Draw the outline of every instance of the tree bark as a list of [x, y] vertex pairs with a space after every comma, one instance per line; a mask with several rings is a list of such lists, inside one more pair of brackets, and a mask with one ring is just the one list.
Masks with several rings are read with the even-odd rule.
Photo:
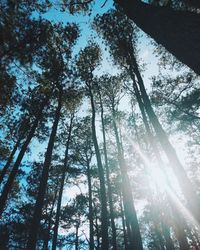
[[63, 192], [65, 180], [66, 174], [68, 167], [68, 157], [69, 147], [71, 139], [72, 128], [74, 116], [74, 114], [71, 115], [71, 116], [69, 128], [67, 141], [66, 145], [65, 154], [64, 162], [62, 174], [60, 187], [59, 191], [57, 207], [56, 211], [56, 215], [54, 229], [52, 244], [52, 250], [56, 250], [57, 239], [58, 233], [59, 222], [60, 214], [62, 199]]
[[102, 232], [102, 244], [101, 249], [103, 250], [107, 250], [109, 249], [108, 232], [108, 221], [107, 202], [106, 192], [105, 181], [104, 172], [101, 157], [99, 147], [96, 134], [95, 119], [96, 114], [94, 100], [92, 90], [90, 84], [89, 87], [89, 91], [91, 104], [92, 112], [92, 136], [95, 150], [98, 168], [100, 183], [100, 192], [102, 209], [101, 210]]
[[104, 119], [104, 111], [101, 94], [100, 89], [99, 90], [100, 105], [101, 111], [101, 121], [103, 137], [103, 148], [105, 160], [106, 179], [107, 181], [108, 190], [108, 194], [110, 213], [111, 224], [112, 234], [112, 238], [113, 250], [117, 250], [116, 232], [116, 230], [114, 218], [113, 206], [112, 191], [110, 180], [110, 171], [108, 165], [107, 149], [106, 144], [105, 128]]
[[48, 224], [47, 233], [45, 237], [43, 248], [43, 250], [47, 250], [49, 249], [48, 247], [50, 232], [51, 227], [52, 223], [51, 220], [52, 222], [52, 218], [54, 210], [55, 203], [57, 198], [58, 188], [56, 188], [55, 194], [53, 200], [51, 208], [49, 215], [49, 216]]
[[79, 225], [76, 225], [76, 231], [75, 244], [75, 250], [78, 250], [79, 248], [79, 235], [78, 237], [79, 229]]
[[97, 208], [95, 207], [95, 203], [94, 205], [94, 209], [95, 219], [95, 223], [96, 233], [97, 241], [96, 239], [97, 243], [96, 249], [99, 250], [100, 248], [100, 237], [99, 228], [98, 221], [97, 212]]
[[90, 167], [90, 163], [88, 159], [87, 162], [87, 172], [88, 186], [89, 202], [89, 222], [90, 234], [89, 238], [90, 238], [89, 244], [89, 248], [90, 250], [94, 250], [94, 235], [93, 218], [93, 214], [92, 197], [92, 185], [91, 180]]
[[51, 133], [49, 140], [47, 149], [43, 168], [39, 187], [39, 190], [35, 206], [35, 210], [34, 213], [31, 227], [30, 234], [27, 246], [27, 249], [35, 250], [36, 248], [37, 239], [37, 235], [39, 227], [42, 214], [42, 211], [44, 200], [47, 184], [49, 172], [49, 170], [51, 162], [53, 149], [57, 130], [58, 125], [60, 117], [60, 113], [62, 105], [62, 90], [59, 91], [58, 105], [55, 113], [55, 117]]
[[147, 4], [138, 0], [114, 0], [122, 7], [125, 14], [135, 22], [137, 26], [141, 28], [144, 32], [151, 36], [157, 43], [162, 45], [180, 61], [185, 64], [193, 70], [198, 74], [200, 74], [200, 56], [199, 58], [200, 50], [200, 16], [199, 14], [183, 11], [176, 11], [170, 8], [164, 7], [155, 6]]
[[121, 173], [122, 181], [122, 187], [123, 199], [125, 214], [127, 225], [128, 223], [127, 227], [130, 227], [130, 233], [128, 232], [129, 239], [130, 243], [130, 249], [144, 250], [143, 249], [143, 248], [141, 236], [137, 217], [135, 207], [133, 202], [133, 198], [131, 188], [130, 181], [127, 172], [127, 168], [125, 160], [122, 151], [119, 138], [116, 122], [116, 116], [114, 106], [112, 107], [113, 125], [116, 141], [118, 153], [118, 159]]
[[168, 250], [175, 250], [173, 242], [171, 238], [170, 232], [170, 228], [168, 227], [167, 223], [165, 223], [161, 222], [162, 226], [162, 229], [165, 240], [166, 248]]
[[13, 167], [6, 183], [4, 186], [0, 199], [0, 218], [2, 214], [8, 198], [8, 194], [10, 193], [12, 186], [16, 176], [22, 160], [25, 153], [29, 144], [30, 144], [31, 140], [33, 137], [39, 122], [41, 120], [42, 116], [43, 110], [48, 100], [46, 98], [44, 102], [43, 102], [36, 118], [26, 139], [23, 145], [22, 146], [15, 163]]
[[124, 246], [125, 250], [128, 250], [128, 243], [127, 238], [126, 225], [124, 216], [124, 212], [122, 198], [121, 191], [120, 194], [120, 208], [121, 212], [122, 224], [124, 239]]

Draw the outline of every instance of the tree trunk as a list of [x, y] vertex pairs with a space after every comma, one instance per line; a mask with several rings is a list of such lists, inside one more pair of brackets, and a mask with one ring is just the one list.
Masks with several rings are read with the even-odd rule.
[[97, 250], [101, 249], [100, 248], [100, 239], [99, 226], [98, 222], [97, 209], [95, 206], [95, 204], [93, 204], [95, 221], [96, 236], [97, 239], [96, 242], [97, 242], [96, 249]]
[[131, 244], [131, 249], [135, 248], [135, 249], [139, 250], [143, 250], [143, 248], [141, 236], [135, 208], [134, 206], [133, 199], [130, 182], [127, 172], [127, 168], [124, 157], [122, 151], [119, 138], [116, 122], [116, 116], [114, 107], [111, 108], [113, 108], [112, 112], [113, 118], [113, 125], [116, 141], [118, 153], [118, 159], [121, 173], [122, 181], [122, 187], [123, 199], [125, 214], [127, 224], [129, 224], [126, 226], [131, 228], [130, 233], [128, 232], [130, 244]]
[[79, 225], [76, 225], [76, 232], [75, 245], [75, 250], [78, 250], [79, 248], [79, 238], [78, 234], [79, 232]]
[[128, 250], [128, 243], [127, 238], [126, 225], [124, 215], [124, 211], [122, 201], [122, 196], [120, 192], [120, 208], [121, 212], [122, 224], [124, 239], [124, 244], [125, 250]]
[[47, 184], [49, 172], [49, 170], [51, 162], [53, 149], [57, 130], [58, 125], [60, 117], [60, 113], [62, 105], [62, 91], [60, 90], [59, 94], [58, 105], [55, 114], [55, 118], [54, 120], [52, 129], [48, 144], [47, 150], [46, 152], [44, 164], [40, 181], [39, 190], [35, 206], [35, 210], [34, 213], [31, 227], [30, 234], [27, 246], [27, 249], [35, 250], [36, 248], [37, 239], [37, 235], [39, 228], [41, 218], [42, 214], [42, 210]]
[[180, 227], [182, 226], [180, 225], [175, 222], [175, 235], [178, 241], [180, 249], [183, 250], [189, 250], [191, 249], [188, 243], [185, 231], [184, 232], [184, 228]]
[[105, 161], [106, 179], [107, 180], [108, 192], [109, 205], [110, 211], [111, 226], [112, 232], [112, 238], [113, 250], [117, 250], [116, 234], [116, 230], [114, 218], [113, 206], [112, 191], [110, 180], [110, 171], [108, 165], [107, 149], [106, 144], [105, 128], [104, 119], [104, 110], [101, 96], [100, 89], [99, 90], [100, 105], [101, 111], [101, 121], [103, 137], [103, 146]]
[[153, 152], [158, 162], [158, 165], [162, 165], [162, 161], [157, 145], [153, 135], [151, 131], [151, 129], [147, 118], [143, 101], [136, 82], [135, 76], [131, 69], [130, 73], [133, 83], [133, 87], [134, 93], [136, 97], [138, 104], [142, 117], [143, 122], [147, 133], [147, 137], [149, 145], [150, 145]]
[[172, 225], [174, 229], [175, 235], [178, 241], [180, 249], [183, 250], [190, 250], [190, 247], [188, 243], [187, 238], [185, 231], [185, 230], [187, 227], [187, 225], [185, 219], [181, 214], [179, 210], [176, 206], [174, 206], [173, 200], [169, 197], [171, 196], [167, 196], [167, 202], [168, 202], [172, 212], [172, 221], [173, 225]]
[[166, 249], [167, 250], [175, 250], [173, 242], [171, 238], [170, 232], [170, 228], [168, 227], [167, 223], [165, 223], [161, 222], [162, 226], [163, 235], [165, 239]]
[[[148, 137], [149, 144], [150, 144], [155, 155], [158, 161], [159, 162], [157, 163], [162, 165], [162, 162], [159, 151], [155, 142], [149, 126], [147, 118], [145, 112], [142, 100], [135, 80], [133, 82], [133, 87], [135, 91], [135, 93], [143, 119], [147, 133]], [[187, 241], [186, 235], [184, 231], [183, 224], [181, 227], [179, 224], [177, 220], [179, 216], [175, 210], [174, 206], [170, 201], [169, 204], [171, 208], [174, 212], [173, 213], [174, 217], [173, 220], [175, 224], [175, 233], [181, 250], [188, 250], [190, 249]], [[161, 233], [160, 232], [158, 227], [158, 223], [156, 221], [157, 214], [158, 210], [155, 215], [156, 208], [153, 204], [152, 200], [151, 202], [152, 206], [152, 215], [153, 213], [152, 220], [153, 220], [155, 229], [154, 229], [156, 234], [159, 241], [160, 249], [164, 250], [164, 245]], [[167, 244], [166, 246], [167, 250], [169, 249], [170, 250], [171, 248], [171, 244]], [[132, 74], [132, 79], [136, 79], [135, 78]], [[168, 240], [168, 236], [166, 240], [167, 241]]]
[[15, 163], [13, 167], [6, 183], [4, 186], [0, 199], [0, 218], [2, 214], [8, 198], [8, 194], [10, 193], [12, 186], [16, 176], [22, 160], [25, 153], [29, 144], [30, 144], [31, 140], [33, 137], [39, 122], [41, 120], [42, 116], [43, 110], [48, 100], [46, 99], [45, 99], [41, 106], [41, 107], [38, 113], [27, 137], [23, 145], [22, 146]]
[[7, 225], [6, 225], [1, 232], [0, 243], [0, 249], [7, 250], [9, 250], [9, 247], [10, 243], [9, 245], [10, 239], [10, 230], [9, 230]]
[[15, 154], [20, 143], [22, 138], [20, 137], [15, 144], [13, 149], [5, 165], [1, 171], [0, 176], [0, 184], [1, 184], [7, 172], [8, 168], [9, 168]]
[[52, 223], [51, 221], [53, 216], [54, 209], [55, 203], [57, 198], [58, 188], [56, 188], [55, 194], [52, 204], [51, 211], [50, 209], [48, 224], [47, 233], [45, 237], [43, 248], [43, 250], [48, 250], [48, 245], [49, 241], [50, 231]]
[[87, 161], [87, 172], [88, 186], [89, 202], [89, 223], [90, 233], [89, 248], [90, 250], [94, 250], [94, 236], [93, 219], [93, 214], [92, 197], [92, 185], [91, 180], [90, 167], [90, 163], [88, 159]]
[[140, 74], [136, 60], [132, 53], [131, 60], [132, 58], [133, 67], [132, 69], [137, 78], [137, 83], [139, 87], [142, 99], [148, 116], [150, 121], [151, 122], [156, 133], [158, 139], [172, 167], [180, 186], [183, 193], [187, 202], [187, 205], [192, 213], [196, 220], [200, 222], [200, 215], [199, 210], [200, 204], [199, 199], [196, 194], [190, 181], [187, 176], [183, 167], [180, 161], [179, 160], [175, 150], [171, 144], [157, 117], [151, 105], [151, 103], [146, 91], [143, 81], [143, 80]]
[[59, 222], [60, 214], [62, 199], [63, 192], [65, 180], [66, 174], [68, 167], [68, 156], [69, 146], [71, 138], [72, 127], [74, 116], [74, 114], [71, 115], [71, 116], [69, 128], [68, 135], [65, 152], [64, 164], [62, 174], [60, 187], [59, 191], [57, 207], [56, 212], [56, 216], [55, 220], [54, 231], [52, 245], [52, 250], [56, 250], [57, 239], [58, 233]]
[[102, 247], [101, 245], [102, 250], [106, 250], [109, 249], [108, 232], [108, 221], [107, 204], [106, 189], [105, 184], [105, 180], [103, 167], [101, 157], [99, 148], [96, 134], [95, 119], [96, 114], [94, 101], [91, 86], [89, 86], [90, 99], [91, 103], [92, 113], [92, 136], [95, 150], [97, 162], [99, 176], [100, 182], [100, 188], [101, 204], [102, 208], [101, 211], [102, 231]]
[[162, 45], [179, 60], [195, 71], [198, 74], [200, 74], [200, 56], [199, 58], [200, 50], [200, 16], [199, 14], [183, 11], [176, 11], [172, 9], [165, 7], [161, 7], [150, 5], [138, 0], [115, 0], [123, 9], [125, 14], [135, 22], [142, 30], [153, 38], [157, 43]]
[[[165, 250], [165, 247], [164, 240], [160, 231], [157, 225], [154, 225], [155, 228], [154, 228], [156, 236], [157, 236], [159, 247], [159, 249], [164, 250]], [[166, 250], [168, 250], [167, 248]]]

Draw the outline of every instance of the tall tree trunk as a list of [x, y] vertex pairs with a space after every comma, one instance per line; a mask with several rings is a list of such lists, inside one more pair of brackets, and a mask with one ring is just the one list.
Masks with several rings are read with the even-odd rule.
[[169, 204], [170, 208], [172, 212], [172, 221], [173, 225], [172, 225], [174, 229], [175, 235], [178, 241], [180, 249], [183, 250], [190, 250], [190, 247], [188, 243], [187, 238], [185, 231], [185, 230], [187, 227], [187, 225], [185, 219], [180, 213], [179, 209], [175, 206], [171, 198], [167, 194], [167, 198], [166, 200]]
[[101, 245], [102, 250], [106, 250], [109, 249], [108, 232], [108, 221], [107, 202], [106, 192], [105, 181], [104, 172], [101, 157], [99, 147], [96, 134], [95, 119], [96, 114], [94, 101], [91, 86], [89, 86], [90, 99], [91, 103], [92, 113], [92, 136], [95, 150], [97, 162], [99, 176], [100, 182], [100, 186], [101, 206], [101, 211], [102, 231], [102, 247]]
[[5, 226], [2, 231], [1, 233], [0, 242], [0, 248], [5, 250], [9, 250], [8, 247], [9, 247], [10, 237], [10, 229], [9, 231], [8, 226]]
[[77, 224], [76, 227], [76, 232], [75, 237], [76, 235], [75, 240], [75, 250], [78, 250], [79, 248], [79, 234], [78, 236], [79, 230], [79, 224]]
[[161, 222], [162, 227], [163, 235], [165, 239], [166, 249], [169, 250], [175, 250], [173, 242], [171, 238], [170, 232], [170, 228], [168, 227], [167, 223], [165, 223]]
[[142, 99], [141, 95], [136, 82], [135, 76], [131, 69], [130, 73], [133, 83], [133, 91], [136, 97], [138, 104], [142, 117], [143, 122], [147, 133], [147, 137], [149, 145], [150, 145], [153, 152], [158, 162], [158, 165], [162, 165], [162, 161], [158, 148], [150, 127], [145, 110], [145, 107], [143, 102]]
[[13, 149], [5, 165], [1, 171], [0, 176], [0, 184], [1, 184], [7, 172], [8, 168], [9, 168], [15, 154], [17, 150], [22, 138], [20, 136], [15, 144]]
[[88, 158], [87, 161], [87, 172], [88, 186], [89, 202], [89, 228], [90, 232], [88, 233], [90, 233], [89, 240], [89, 248], [90, 250], [94, 250], [94, 235], [93, 218], [93, 214], [92, 197], [92, 186], [91, 179], [90, 166], [90, 162]]
[[106, 178], [107, 182], [108, 190], [108, 194], [110, 213], [111, 224], [112, 234], [112, 240], [113, 250], [117, 250], [116, 234], [116, 230], [114, 218], [113, 204], [112, 193], [112, 189], [110, 181], [110, 172], [108, 164], [107, 150], [106, 143], [105, 129], [104, 118], [104, 111], [101, 94], [100, 89], [99, 90], [100, 105], [101, 111], [101, 121], [103, 137], [103, 146], [105, 161]]
[[199, 210], [200, 204], [199, 199], [190, 181], [187, 176], [183, 167], [177, 155], [175, 150], [171, 144], [154, 111], [151, 105], [151, 103], [146, 91], [143, 80], [139, 71], [137, 63], [133, 53], [131, 55], [132, 62], [133, 66], [130, 66], [131, 70], [133, 71], [137, 78], [137, 82], [146, 111], [150, 121], [156, 133], [158, 139], [172, 167], [181, 188], [182, 192], [184, 195], [187, 202], [187, 205], [192, 213], [196, 220], [200, 222], [200, 215]]
[[179, 244], [180, 249], [183, 250], [189, 250], [191, 249], [188, 243], [187, 239], [186, 234], [183, 227], [180, 227], [182, 226], [176, 223], [175, 224], [175, 234]]
[[24, 143], [21, 148], [14, 165], [11, 171], [7, 181], [4, 186], [0, 199], [0, 218], [2, 214], [8, 198], [8, 194], [10, 193], [12, 186], [16, 176], [22, 160], [29, 144], [30, 144], [31, 140], [34, 136], [34, 134], [38, 125], [38, 124], [42, 117], [43, 111], [44, 108], [48, 101], [48, 99], [46, 98], [41, 105], [41, 107], [36, 117]]
[[71, 115], [71, 116], [69, 128], [67, 141], [66, 145], [65, 154], [64, 162], [62, 174], [60, 186], [58, 198], [57, 208], [56, 211], [56, 215], [54, 229], [52, 245], [52, 250], [56, 250], [57, 239], [58, 233], [59, 222], [60, 214], [62, 199], [63, 192], [65, 180], [66, 174], [68, 167], [68, 157], [69, 147], [71, 139], [72, 126], [73, 124], [74, 114]]
[[129, 240], [131, 245], [131, 249], [135, 248], [135, 249], [139, 250], [143, 250], [143, 248], [141, 236], [137, 217], [136, 212], [133, 201], [133, 199], [130, 182], [127, 172], [127, 168], [125, 160], [122, 151], [119, 138], [118, 131], [116, 123], [116, 113], [113, 105], [112, 109], [113, 121], [113, 125], [116, 141], [118, 153], [118, 159], [121, 173], [122, 181], [122, 186], [123, 200], [125, 213], [126, 221], [131, 230], [129, 236]]
[[39, 227], [42, 214], [42, 211], [44, 200], [47, 184], [49, 172], [49, 170], [51, 162], [53, 149], [57, 130], [58, 125], [60, 117], [60, 113], [62, 105], [62, 90], [59, 91], [58, 105], [55, 114], [55, 118], [53, 124], [51, 133], [48, 144], [47, 150], [46, 152], [44, 164], [40, 181], [38, 195], [36, 200], [35, 209], [34, 213], [31, 227], [30, 234], [27, 246], [27, 249], [35, 250], [36, 248], [37, 239], [37, 235]]
[[[165, 250], [165, 246], [163, 238], [161, 233], [158, 227], [158, 225], [154, 225], [155, 234], [156, 234], [158, 241], [159, 247], [160, 248], [158, 249]], [[167, 248], [166, 250], [168, 250]]]
[[124, 241], [124, 246], [125, 250], [128, 250], [128, 245], [127, 236], [126, 225], [124, 215], [124, 210], [123, 208], [122, 195], [120, 191], [120, 208], [121, 212], [122, 224], [123, 231]]
[[[158, 202], [160, 199], [158, 198], [159, 192], [157, 195], [157, 203], [155, 205], [155, 200], [153, 200], [153, 197], [151, 192], [150, 196], [151, 212], [152, 221], [154, 226], [154, 230], [157, 237], [156, 240], [157, 240], [159, 245], [159, 249], [160, 249], [164, 250], [166, 247], [166, 250], [170, 250], [174, 249], [173, 241], [172, 240], [170, 234], [167, 233], [169, 230], [168, 222], [165, 217], [165, 214], [166, 206], [163, 206], [162, 208], [162, 202], [160, 205]], [[164, 200], [161, 201], [164, 203]], [[150, 190], [150, 185], [149, 188]]]
[[162, 7], [154, 6], [147, 4], [139, 0], [115, 0], [123, 9], [126, 15], [134, 21], [143, 31], [149, 35], [159, 44], [161, 44], [171, 53], [178, 59], [192, 69], [198, 74], [200, 74], [200, 29], [199, 31], [200, 23], [200, 15], [195, 13], [188, 12], [182, 11], [176, 11], [172, 9], [166, 7]]
[[94, 203], [94, 208], [95, 222], [96, 234], [97, 240], [97, 244], [96, 249], [99, 250], [100, 248], [100, 238], [99, 227], [98, 223], [97, 210], [95, 206], [95, 205]]
[[49, 241], [50, 231], [52, 223], [52, 218], [54, 210], [55, 203], [57, 198], [58, 188], [57, 188], [55, 192], [55, 193], [52, 204], [51, 209], [49, 214], [48, 225], [47, 229], [47, 233], [45, 237], [43, 248], [43, 250], [48, 250], [48, 245]]

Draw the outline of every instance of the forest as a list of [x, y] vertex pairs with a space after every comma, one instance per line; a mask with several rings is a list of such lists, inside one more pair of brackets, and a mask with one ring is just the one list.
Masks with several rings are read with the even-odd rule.
[[200, 250], [200, 72], [200, 0], [4, 0], [0, 0], [0, 250], [188, 250]]

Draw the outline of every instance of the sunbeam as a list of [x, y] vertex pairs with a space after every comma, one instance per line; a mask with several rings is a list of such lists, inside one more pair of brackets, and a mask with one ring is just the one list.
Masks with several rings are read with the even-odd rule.
[[123, 131], [123, 135], [125, 138], [131, 145], [134, 150], [140, 157], [144, 165], [146, 171], [151, 182], [149, 182], [154, 184], [154, 188], [156, 188], [157, 194], [158, 195], [164, 191], [171, 200], [173, 204], [176, 208], [190, 225], [190, 226], [194, 228], [199, 232], [200, 232], [200, 226], [196, 219], [194, 217], [183, 203], [176, 193], [177, 193], [176, 189], [171, 187], [168, 176], [166, 172], [158, 166], [160, 164], [152, 163], [152, 162], [142, 151], [138, 145], [131, 140], [131, 137], [126, 135], [124, 129]]

